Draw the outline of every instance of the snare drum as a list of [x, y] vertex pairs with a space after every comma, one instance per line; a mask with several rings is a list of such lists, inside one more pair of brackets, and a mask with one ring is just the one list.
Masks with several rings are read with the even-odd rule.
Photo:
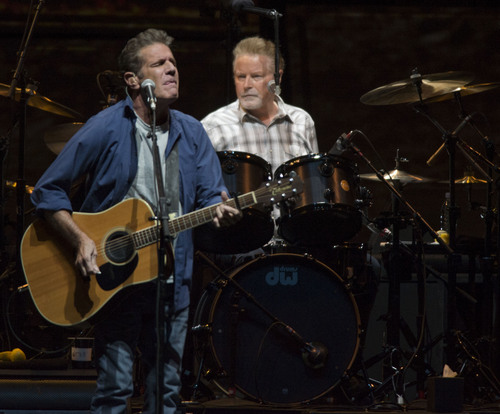
[[[244, 210], [242, 220], [232, 226], [218, 229], [210, 223], [195, 229], [194, 234], [195, 248], [206, 252], [226, 254], [244, 253], [261, 247], [270, 240], [274, 232], [274, 223], [271, 216], [271, 207], [266, 207], [258, 204]], [[217, 153], [221, 164], [223, 178], [231, 196], [245, 194], [257, 189], [266, 182], [272, 181], [272, 172], [270, 164], [263, 159], [253, 154], [233, 151], [223, 151]]]
[[275, 172], [275, 180], [295, 174], [303, 180], [303, 192], [297, 197], [284, 203], [280, 203], [280, 213], [279, 232], [282, 237], [292, 245], [311, 246], [329, 245], [336, 244], [349, 240], [361, 229], [361, 214], [359, 210], [360, 199], [359, 190], [359, 178], [356, 166], [345, 158], [328, 154], [310, 154], [305, 156], [297, 157], [281, 165]]

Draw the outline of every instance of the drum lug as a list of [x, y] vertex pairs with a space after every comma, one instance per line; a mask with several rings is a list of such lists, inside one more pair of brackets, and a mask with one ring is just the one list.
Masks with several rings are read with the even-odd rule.
[[333, 173], [333, 169], [334, 171], [332, 164], [325, 161], [319, 167], [320, 174], [325, 177], [331, 177]]
[[315, 260], [313, 256], [309, 253], [305, 253], [303, 254], [304, 258], [305, 258], [311, 261], [314, 261]]
[[331, 203], [333, 203], [335, 200], [335, 193], [332, 189], [328, 188], [324, 190], [324, 194], [323, 195], [325, 199], [326, 200]]
[[221, 166], [223, 171], [228, 174], [235, 174], [237, 169], [238, 165], [234, 159], [230, 158], [229, 158], [223, 162]]
[[373, 195], [371, 191], [367, 188], [363, 186], [362, 186], [360, 187], [359, 188], [359, 196], [360, 198], [355, 200], [355, 205], [358, 209], [367, 207], [367, 208], [372, 206], [373, 204]]
[[212, 325], [210, 324], [198, 324], [200, 325], [196, 325], [191, 328], [191, 332], [197, 335], [201, 335], [210, 334], [212, 333]]
[[217, 289], [222, 289], [226, 287], [228, 283], [227, 279], [221, 278], [218, 279], [212, 282], [210, 282], [210, 285]]

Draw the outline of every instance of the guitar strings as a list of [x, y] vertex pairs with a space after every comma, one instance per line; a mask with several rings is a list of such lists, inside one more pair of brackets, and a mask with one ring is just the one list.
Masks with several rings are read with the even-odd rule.
[[[150, 226], [150, 227], [130, 233], [109, 241], [105, 241], [104, 245], [97, 248], [98, 257], [100, 255], [106, 256], [106, 251], [116, 251], [125, 247], [132, 245], [135, 250], [155, 243], [158, 239], [158, 234], [153, 234], [158, 232], [158, 226]], [[180, 230], [175, 232], [177, 233], [188, 228], [190, 222], [191, 226], [193, 222], [192, 217], [197, 216], [195, 223], [200, 224], [200, 215], [207, 219], [206, 212], [210, 213], [209, 217], [212, 219], [216, 215], [212, 213], [216, 207], [223, 203], [218, 203], [218, 204], [206, 207], [202, 209], [194, 211], [178, 218], [174, 220], [180, 224], [177, 227], [171, 220], [169, 223], [169, 228], [173, 227], [176, 231], [175, 226]], [[262, 187], [252, 192], [259, 196], [269, 191], [269, 187]], [[235, 199], [230, 199], [225, 202], [233, 207], [236, 207]], [[239, 197], [251, 197], [251, 192]], [[202, 220], [201, 225], [208, 221]]]

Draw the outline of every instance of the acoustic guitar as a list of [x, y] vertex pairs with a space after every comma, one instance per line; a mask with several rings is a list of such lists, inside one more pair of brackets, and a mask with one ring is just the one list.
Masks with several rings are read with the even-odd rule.
[[[143, 200], [133, 198], [127, 199], [105, 211], [97, 213], [73, 213], [73, 218], [76, 223], [96, 244], [98, 252], [97, 263], [102, 273], [85, 280], [74, 267], [74, 253], [71, 247], [56, 235], [44, 220], [38, 218], [28, 227], [21, 242], [21, 261], [31, 296], [37, 309], [44, 318], [52, 324], [67, 327], [78, 327], [87, 326], [100, 310], [125, 288], [154, 280], [158, 275], [158, 264], [157, 243], [159, 239], [160, 230], [150, 206]], [[256, 190], [229, 200], [225, 203], [243, 210], [257, 204], [272, 205], [299, 194], [302, 190], [302, 182], [299, 176], [285, 180], [266, 183]], [[186, 230], [211, 222], [215, 216], [216, 204], [189, 213], [173, 219], [168, 220], [168, 234], [174, 235]]]

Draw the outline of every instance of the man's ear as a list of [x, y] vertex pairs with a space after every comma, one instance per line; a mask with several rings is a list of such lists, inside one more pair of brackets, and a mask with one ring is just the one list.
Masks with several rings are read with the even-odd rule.
[[125, 72], [124, 74], [124, 78], [126, 85], [132, 89], [139, 89], [140, 87], [140, 83], [138, 78], [136, 74], [132, 72]]

